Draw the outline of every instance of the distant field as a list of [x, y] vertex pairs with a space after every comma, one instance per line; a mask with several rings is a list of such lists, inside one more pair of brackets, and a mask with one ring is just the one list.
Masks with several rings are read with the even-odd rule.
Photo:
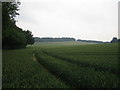
[[38, 42], [33, 45], [36, 46], [50, 46], [48, 47], [53, 46], [51, 47], [56, 46], [68, 46], [79, 45], [83, 45], [94, 44], [98, 44], [96, 43], [89, 43], [85, 42], [87, 43], [83, 42], [72, 41], [69, 41], [65, 42]]
[[36, 43], [32, 46], [28, 46], [26, 49], [10, 50], [4, 50], [3, 53], [3, 88], [55, 88], [74, 88], [91, 87], [89, 88], [100, 87], [108, 88], [113, 87], [118, 87], [118, 75], [117, 77], [118, 69], [118, 44], [94, 44], [90, 43], [72, 42], [47, 42], [43, 43]]

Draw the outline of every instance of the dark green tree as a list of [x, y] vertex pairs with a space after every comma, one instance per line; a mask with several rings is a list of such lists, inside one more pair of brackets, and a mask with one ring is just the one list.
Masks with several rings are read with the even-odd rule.
[[16, 22], [15, 17], [20, 14], [18, 13], [20, 2], [3, 2], [2, 5], [2, 30], [3, 28], [2, 33], [2, 47], [6, 49], [10, 49], [21, 48], [27, 47], [25, 46], [30, 43], [31, 45], [32, 43], [33, 45], [34, 41], [31, 43], [29, 39], [31, 38], [32, 40], [32, 32], [27, 34], [26, 33], [25, 31], [24, 31], [20, 28], [15, 25]]
[[27, 39], [27, 44], [31, 44], [30, 45], [34, 44], [34, 39], [31, 31], [27, 30], [26, 32], [25, 30], [25, 35]]
[[19, 10], [18, 7], [20, 4], [20, 2], [13, 2], [15, 3], [11, 2], [2, 2], [2, 26], [3, 32], [3, 36], [4, 38], [4, 34], [5, 36], [7, 31], [5, 30], [9, 30], [9, 28], [13, 27], [15, 23], [15, 17], [20, 14], [17, 12]]
[[115, 43], [118, 42], [117, 37], [113, 37], [113, 40], [112, 38], [111, 43]]
[[118, 42], [120, 42], [120, 39], [118, 39]]

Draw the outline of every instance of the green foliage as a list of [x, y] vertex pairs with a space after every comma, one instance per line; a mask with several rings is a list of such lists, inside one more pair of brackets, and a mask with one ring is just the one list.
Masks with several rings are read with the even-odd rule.
[[[27, 45], [26, 41], [27, 42], [26, 38], [24, 34], [25, 33], [20, 32], [16, 31], [18, 30], [12, 29], [10, 30], [9, 30], [8, 34], [5, 39], [7, 41], [4, 42], [3, 40], [4, 45], [6, 42], [6, 45], [3, 47], [7, 48], [9, 47], [9, 49], [22, 48], [26, 46]], [[9, 44], [7, 44], [7, 43], [8, 43]], [[7, 47], [5, 47], [5, 46], [6, 46]]]
[[120, 39], [118, 39], [118, 42], [120, 42]]
[[33, 44], [34, 42], [34, 41], [33, 37], [32, 32], [24, 31], [20, 28], [15, 25], [15, 21], [16, 22], [14, 17], [17, 17], [15, 16], [20, 14], [17, 12], [19, 10], [18, 7], [20, 4], [20, 2], [3, 2], [2, 5], [3, 6], [2, 11], [2, 23], [3, 27], [2, 38], [3, 43], [2, 44], [4, 50], [4, 48], [7, 49], [11, 49], [22, 48], [26, 47], [27, 44]]
[[11, 27], [15, 22], [14, 16], [15, 17], [17, 17], [15, 16], [20, 14], [16, 11], [20, 10], [18, 9], [18, 5], [20, 5], [20, 3], [18, 2], [13, 2], [15, 3], [11, 2], [2, 2], [2, 23], [3, 27], [2, 27], [4, 32], [5, 29], [6, 31], [6, 29]]
[[59, 78], [63, 80], [71, 86], [74, 87], [102, 87], [106, 88], [113, 87], [111, 88], [118, 87], [118, 81], [117, 72], [118, 74], [117, 68], [118, 68], [117, 64], [118, 60], [118, 54], [117, 52], [118, 46], [115, 42], [115, 44], [101, 44], [91, 45], [71, 46], [64, 46], [53, 48], [44, 48], [40, 50], [36, 51], [36, 57], [37, 57], [40, 64], [41, 64], [55, 75], [59, 77]]
[[[95, 69], [90, 67], [86, 67], [78, 66], [75, 64], [64, 61], [60, 59], [45, 55], [46, 54], [42, 54], [39, 52], [35, 54], [37, 55], [36, 56], [41, 64], [55, 75], [62, 80], [63, 80], [67, 83], [72, 87], [75, 88], [81, 88], [85, 87], [92, 88], [98, 87], [96, 88], [105, 87], [109, 88], [112, 87], [117, 87], [118, 79], [116, 75], [106, 71], [105, 72], [101, 71], [95, 71]], [[110, 78], [112, 79], [109, 79]]]
[[61, 59], [62, 60], [77, 64], [78, 65], [87, 66], [95, 68], [96, 70], [100, 70], [109, 71], [115, 73], [119, 72], [117, 71], [118, 67], [117, 68], [118, 64], [118, 54], [117, 50], [118, 44], [110, 44], [112, 45], [108, 44], [97, 44], [99, 45], [94, 45], [80, 46], [74, 47], [72, 46], [59, 48], [45, 49], [43, 51], [44, 53], [50, 56]]
[[11, 50], [7, 50], [3, 51], [3, 55], [2, 70], [3, 68], [2, 73], [2, 88], [69, 88], [69, 86], [68, 86], [63, 82], [55, 77], [55, 76], [50, 73], [41, 65], [36, 61], [33, 60], [33, 56], [32, 53], [34, 49], [32, 48], [27, 48], [25, 49]]
[[27, 44], [32, 44], [30, 45], [34, 44], [34, 39], [31, 31], [28, 30], [23, 32], [25, 32], [25, 35], [27, 39]]
[[117, 37], [113, 37], [113, 40], [112, 38], [111, 43], [115, 43], [119, 42], [119, 38], [118, 40]]
[[43, 38], [35, 37], [34, 36], [35, 42], [59, 42], [72, 41], [76, 41], [74, 40], [76, 39], [67, 37], [57, 38], [47, 37]]

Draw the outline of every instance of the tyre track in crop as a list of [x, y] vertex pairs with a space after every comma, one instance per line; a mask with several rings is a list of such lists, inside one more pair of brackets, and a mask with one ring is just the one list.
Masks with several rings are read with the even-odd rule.
[[[73, 83], [74, 82], [70, 82], [65, 78], [61, 78], [63, 77], [59, 74], [53, 71], [49, 68], [47, 67], [50, 66], [51, 66], [51, 64], [47, 65], [47, 64], [42, 62], [45, 60], [41, 58], [41, 55], [40, 57], [36, 56], [36, 55], [35, 53], [35, 58], [37, 58], [38, 63], [45, 69], [49, 72], [48, 73], [52, 74], [54, 76], [59, 80], [63, 82], [68, 86], [71, 88], [76, 88], [76, 85], [72, 85]], [[46, 55], [46, 54], [45, 53], [45, 55]], [[47, 56], [48, 56], [48, 55], [47, 54]], [[51, 57], [51, 56], [50, 55], [50, 57]]]
[[71, 86], [68, 84], [66, 84], [66, 82], [60, 79], [61, 78], [53, 73], [42, 64], [41, 63], [39, 58], [39, 61], [35, 55], [35, 53], [33, 53], [33, 61], [37, 61], [43, 68], [45, 71], [49, 73], [55, 77], [56, 77], [56, 79], [60, 81], [65, 83], [69, 88]]
[[37, 61], [37, 58], [35, 57], [35, 53], [33, 53], [33, 58], [32, 59], [33, 61]]
[[55, 58], [60, 59], [64, 61], [65, 61], [76, 64], [76, 65], [84, 67], [89, 67], [93, 68], [97, 71], [107, 71], [114, 74], [118, 74], [118, 71], [115, 69], [104, 67], [99, 66], [94, 64], [91, 64], [83, 62], [77, 62], [68, 58], [66, 58], [56, 55], [54, 55], [45, 51], [42, 51], [43, 53], [49, 56], [51, 56]]
[[[37, 54], [35, 53], [35, 56], [36, 57], [38, 62], [43, 68], [46, 69], [48, 72], [49, 73], [56, 77], [56, 79], [60, 80], [61, 81], [64, 82], [67, 86], [69, 86], [70, 88], [78, 88], [76, 87], [78, 84], [74, 84], [73, 82], [69, 82], [69, 80], [67, 79], [67, 77], [66, 78], [63, 78], [64, 75], [62, 75], [59, 73], [60, 71], [58, 70], [59, 72], [58, 73], [55, 71], [54, 70], [51, 70], [51, 68], [48, 68], [48, 66], [50, 67], [50, 66], [52, 67], [53, 65], [51, 66], [51, 64], [47, 64], [42, 61], [45, 61], [43, 58], [41, 58], [41, 56], [39, 57], [37, 56]], [[56, 68], [53, 68], [56, 69]], [[49, 56], [47, 55], [47, 56]], [[46, 55], [46, 54], [45, 54]], [[51, 57], [51, 56], [50, 56]], [[53, 58], [54, 58], [54, 57]], [[74, 85], [73, 84], [74, 84]]]
[[[36, 54], [36, 58], [37, 58], [39, 63], [45, 68], [47, 68], [52, 75], [57, 76], [55, 77], [62, 81], [66, 83], [65, 84], [72, 87], [73, 88], [81, 88], [85, 87], [88, 88], [92, 87], [90, 88], [95, 87], [113, 87], [114, 84], [107, 86], [108, 85], [106, 83], [110, 82], [111, 83], [116, 83], [116, 78], [115, 80], [114, 78], [115, 82], [112, 81], [114, 80], [106, 81], [105, 82], [104, 86], [103, 83], [105, 77], [107, 79], [110, 77], [106, 76], [104, 77], [104, 73], [105, 75], [109, 73], [105, 72], [106, 73], [102, 72], [94, 72], [94, 69], [92, 69], [88, 67], [86, 68], [87, 67], [83, 68], [85, 67], [78, 68], [80, 67], [75, 65], [77, 64], [73, 64], [69, 62], [65, 61], [62, 60], [51, 56], [44, 53], [41, 54], [37, 53]], [[100, 73], [103, 77], [99, 76]], [[110, 76], [112, 75], [111, 73]], [[90, 78], [89, 76], [90, 74]], [[97, 83], [96, 81], [97, 79]], [[101, 81], [102, 79], [103, 81]]]
[[[33, 53], [33, 61], [36, 61], [40, 64], [36, 57], [35, 58], [35, 53]], [[41, 65], [44, 69], [46, 72], [50, 73], [50, 71], [41, 64]]]

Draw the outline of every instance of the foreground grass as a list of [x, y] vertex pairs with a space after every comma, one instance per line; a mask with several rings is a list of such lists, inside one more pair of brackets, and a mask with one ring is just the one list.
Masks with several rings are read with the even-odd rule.
[[58, 79], [53, 75], [51, 74], [36, 61], [33, 60], [32, 52], [32, 48], [31, 51], [28, 47], [28, 49], [17, 50], [3, 51], [3, 71], [2, 82], [3, 88], [67, 88], [68, 86], [63, 82]]
[[43, 49], [43, 53], [47, 54], [48, 55], [52, 56], [56, 58], [58, 58], [62, 60], [77, 64], [77, 65], [81, 65], [85, 67], [92, 67], [96, 69], [97, 70], [105, 71], [109, 71], [115, 73], [117, 73], [118, 67], [118, 45], [116, 44], [98, 44], [96, 45], [86, 45], [74, 46], [74, 47], [72, 46], [56, 48], [48, 49]]
[[38, 50], [34, 53], [36, 53], [36, 56], [41, 64], [45, 67], [49, 69], [52, 73], [60, 78], [69, 84], [70, 86], [75, 87], [101, 87], [108, 88], [112, 87], [113, 88], [118, 87], [118, 44], [97, 44], [95, 45], [80, 45], [70, 46], [66, 46], [51, 48], [43, 48], [40, 50]]
[[[118, 47], [117, 44], [90, 44], [71, 42], [61, 42], [63, 43], [58, 42], [54, 43], [53, 42], [51, 43], [37, 43], [33, 46], [29, 46], [25, 49], [11, 50], [4, 50], [3, 53], [3, 63], [2, 65], [3, 69], [3, 73], [2, 80], [3, 88], [69, 88], [74, 87], [72, 88], [80, 87], [78, 88], [85, 87], [91, 87], [89, 88], [97, 87], [101, 87], [108, 88], [112, 87], [113, 88], [118, 87], [117, 65], [118, 61], [117, 54]], [[38, 58], [33, 57], [33, 53]]]
[[52, 73], [70, 85], [71, 87], [76, 88], [76, 87], [78, 88], [82, 88], [86, 87], [91, 88], [95, 88], [95, 87], [99, 88], [103, 87], [104, 88], [108, 88], [112, 87], [113, 88], [118, 87], [118, 78], [116, 74], [113, 74], [107, 71], [96, 71], [94, 68], [88, 67], [77, 66], [76, 64], [70, 63], [57, 58], [55, 58], [51, 56], [49, 56], [41, 52], [36, 52], [36, 56], [41, 64], [46, 68]]

